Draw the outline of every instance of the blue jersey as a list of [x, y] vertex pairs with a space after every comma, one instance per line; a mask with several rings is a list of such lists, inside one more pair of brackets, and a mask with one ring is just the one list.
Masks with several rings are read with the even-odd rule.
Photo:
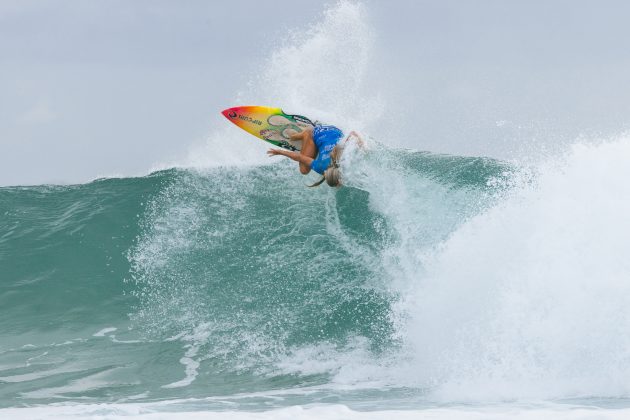
[[316, 125], [313, 131], [313, 139], [318, 151], [318, 155], [311, 165], [311, 169], [321, 174], [323, 174], [330, 164], [331, 160], [330, 155], [334, 147], [343, 137], [343, 132], [335, 126], [325, 125]]

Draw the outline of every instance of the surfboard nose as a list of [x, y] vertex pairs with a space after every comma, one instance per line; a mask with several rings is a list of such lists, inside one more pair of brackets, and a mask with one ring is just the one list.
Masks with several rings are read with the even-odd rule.
[[222, 111], [221, 112], [226, 118], [230, 120], [234, 119], [237, 115], [235, 108], [229, 108]]

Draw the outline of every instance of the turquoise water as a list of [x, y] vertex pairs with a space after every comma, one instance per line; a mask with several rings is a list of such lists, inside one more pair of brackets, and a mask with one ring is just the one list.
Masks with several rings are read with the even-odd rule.
[[[298, 401], [340, 400], [344, 397], [371, 400], [376, 392], [417, 395], [408, 389], [390, 390], [390, 386], [370, 385], [359, 391], [326, 390], [350, 357], [375, 365], [391, 363], [404, 345], [394, 307], [400, 295], [390, 284], [392, 272], [383, 266], [389, 252], [405, 240], [382, 212], [375, 209], [369, 192], [350, 186], [339, 189], [307, 189], [291, 165], [280, 165], [200, 171], [173, 169], [138, 178], [102, 179], [83, 185], [63, 186], [5, 187], [0, 189], [2, 283], [0, 338], [0, 405], [4, 407], [67, 401], [102, 402], [219, 396], [313, 388], [313, 394], [296, 391]], [[463, 220], [480, 209], [480, 201], [488, 200], [488, 181], [504, 172], [506, 166], [487, 159], [460, 158], [394, 151], [390, 160], [379, 159], [383, 169], [398, 161], [396, 170], [405, 172], [405, 182], [414, 182], [420, 191], [418, 247], [428, 247], [445, 238]], [[245, 406], [270, 403], [253, 397]]]
[[205, 170], [171, 169], [136, 178], [100, 179], [84, 185], [0, 187], [0, 260], [2, 267], [0, 337], [0, 405], [8, 417], [134, 416], [203, 413], [211, 418], [219, 411], [245, 413], [272, 410], [270, 416], [362, 417], [368, 410], [376, 418], [387, 418], [397, 409], [444, 418], [501, 418], [521, 410], [524, 418], [551, 417], [574, 418], [622, 418], [627, 414], [630, 311], [625, 251], [630, 245], [626, 216], [630, 210], [630, 193], [622, 175], [627, 172], [628, 140], [623, 138], [597, 145], [576, 145], [561, 157], [528, 169], [485, 158], [446, 156], [374, 146], [371, 151], [347, 150], [342, 166], [345, 186], [339, 189], [305, 187], [306, 179], [287, 161], [267, 165], [225, 166]]

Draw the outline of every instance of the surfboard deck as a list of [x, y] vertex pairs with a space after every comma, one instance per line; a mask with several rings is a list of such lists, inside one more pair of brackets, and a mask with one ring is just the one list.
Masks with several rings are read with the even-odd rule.
[[226, 109], [222, 111], [223, 115], [234, 124], [251, 134], [276, 146], [290, 150], [297, 151], [301, 150], [301, 141], [296, 141], [290, 140], [290, 136], [295, 133], [300, 132], [307, 128], [314, 127], [314, 123], [306, 117], [299, 115], [294, 115], [286, 114], [281, 108], [277, 108], [262, 106], [240, 106]]

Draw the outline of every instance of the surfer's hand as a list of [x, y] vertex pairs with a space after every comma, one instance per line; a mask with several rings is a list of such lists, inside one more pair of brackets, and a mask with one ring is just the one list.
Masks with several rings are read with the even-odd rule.
[[350, 139], [354, 139], [356, 142], [357, 146], [362, 149], [365, 148], [365, 143], [363, 139], [357, 132], [353, 131], [352, 130], [344, 142], [348, 142]]
[[281, 149], [269, 149], [267, 152], [267, 153], [271, 158], [271, 156], [282, 155], [286, 155], [282, 152], [285, 152]]

